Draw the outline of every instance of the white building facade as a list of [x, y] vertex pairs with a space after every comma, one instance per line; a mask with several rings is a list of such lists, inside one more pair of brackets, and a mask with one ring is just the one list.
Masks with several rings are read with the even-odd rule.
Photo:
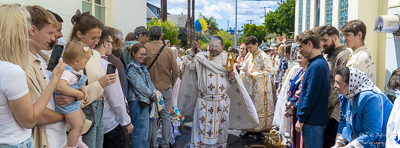
[[371, 53], [376, 65], [377, 77], [377, 86], [383, 90], [387, 80], [386, 81], [387, 70], [385, 66], [386, 52], [386, 34], [380, 33], [376, 33], [374, 30], [375, 24], [375, 20], [378, 15], [384, 15], [388, 14], [388, 8], [392, 6], [388, 2], [392, 3], [399, 0], [296, 0], [295, 21], [295, 36], [305, 31], [318, 26], [327, 25], [332, 25], [338, 29], [350, 20], [361, 20], [366, 24], [367, 30], [365, 43]]
[[136, 27], [141, 26], [146, 26], [146, 0], [0, 0], [0, 4], [9, 3], [17, 3], [23, 6], [28, 5], [39, 5], [60, 15], [64, 20], [62, 32], [64, 36], [63, 39], [68, 40], [73, 26], [71, 22], [71, 18], [75, 13], [78, 8], [82, 12], [90, 11], [92, 15], [101, 20], [107, 26], [113, 27], [121, 31], [125, 35], [130, 32], [133, 32]]

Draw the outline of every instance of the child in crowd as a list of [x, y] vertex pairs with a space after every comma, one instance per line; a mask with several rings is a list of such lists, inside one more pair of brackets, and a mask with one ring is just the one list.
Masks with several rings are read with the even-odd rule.
[[[63, 57], [65, 64], [65, 69], [57, 85], [57, 91], [63, 95], [75, 97], [79, 100], [84, 100], [83, 102], [84, 104], [88, 103], [89, 97], [84, 85], [87, 80], [87, 76], [79, 73], [78, 71], [84, 69], [87, 63], [91, 56], [90, 50], [88, 46], [82, 42], [78, 41], [72, 41], [67, 44]], [[61, 107], [56, 105], [56, 111], [64, 115], [67, 122], [71, 129], [68, 136], [67, 141], [67, 146], [72, 147], [87, 148], [86, 144], [82, 142], [82, 132], [83, 124], [85, 120], [85, 116], [80, 108], [80, 104], [77, 100], [67, 106]]]

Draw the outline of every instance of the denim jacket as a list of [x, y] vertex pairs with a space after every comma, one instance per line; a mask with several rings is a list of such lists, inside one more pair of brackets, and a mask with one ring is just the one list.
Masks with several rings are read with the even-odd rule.
[[152, 81], [151, 81], [149, 68], [146, 65], [142, 64], [138, 64], [133, 58], [127, 67], [126, 74], [126, 75], [128, 82], [128, 96], [127, 100], [130, 101], [139, 101], [137, 100], [150, 104], [150, 99], [153, 98], [155, 91], [156, 90]]

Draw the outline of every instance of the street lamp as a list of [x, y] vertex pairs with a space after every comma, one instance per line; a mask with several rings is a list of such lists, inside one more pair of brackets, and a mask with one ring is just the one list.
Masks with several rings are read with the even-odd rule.
[[229, 23], [230, 20], [235, 20], [233, 19], [228, 19], [227, 22], [227, 29], [226, 29], [228, 33], [228, 30], [231, 30], [229, 27], [230, 24]]
[[227, 21], [227, 29], [226, 29], [228, 32], [229, 28], [229, 18]]

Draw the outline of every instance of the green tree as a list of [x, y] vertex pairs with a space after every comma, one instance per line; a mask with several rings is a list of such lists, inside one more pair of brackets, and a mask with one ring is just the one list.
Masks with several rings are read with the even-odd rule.
[[207, 33], [211, 35], [213, 35], [217, 32], [219, 31], [218, 26], [217, 22], [216, 24], [216, 19], [213, 17], [208, 18], [203, 15], [200, 12], [199, 17], [200, 19], [204, 19], [207, 23], [207, 28], [208, 30], [204, 33]]
[[258, 26], [254, 24], [245, 24], [244, 28], [243, 29], [244, 36], [242, 36], [239, 40], [242, 42], [244, 42], [247, 37], [253, 35], [258, 39], [258, 43], [261, 44], [259, 43], [263, 42], [261, 41], [266, 39], [265, 36], [266, 38], [265, 26], [263, 25], [258, 25]]
[[152, 19], [151, 21], [147, 23], [147, 28], [149, 28], [153, 26], [160, 26], [162, 28], [163, 32], [163, 39], [172, 41], [171, 42], [171, 45], [176, 45], [180, 46], [180, 41], [181, 40], [177, 39], [179, 32], [178, 34], [179, 29], [180, 28], [176, 27], [176, 23], [168, 21], [163, 21], [156, 19]]
[[224, 43], [223, 42], [224, 46], [224, 50], [227, 50], [231, 45], [232, 47], [232, 35], [229, 33], [223, 30], [218, 30], [220, 31], [216, 32], [215, 36], [219, 36], [223, 39]]
[[267, 32], [271, 33], [275, 33], [280, 35], [285, 34], [287, 34], [294, 31], [295, 17], [295, 0], [288, 0], [286, 1], [278, 2], [278, 8], [273, 12], [268, 12], [266, 16], [264, 25], [266, 25]]

